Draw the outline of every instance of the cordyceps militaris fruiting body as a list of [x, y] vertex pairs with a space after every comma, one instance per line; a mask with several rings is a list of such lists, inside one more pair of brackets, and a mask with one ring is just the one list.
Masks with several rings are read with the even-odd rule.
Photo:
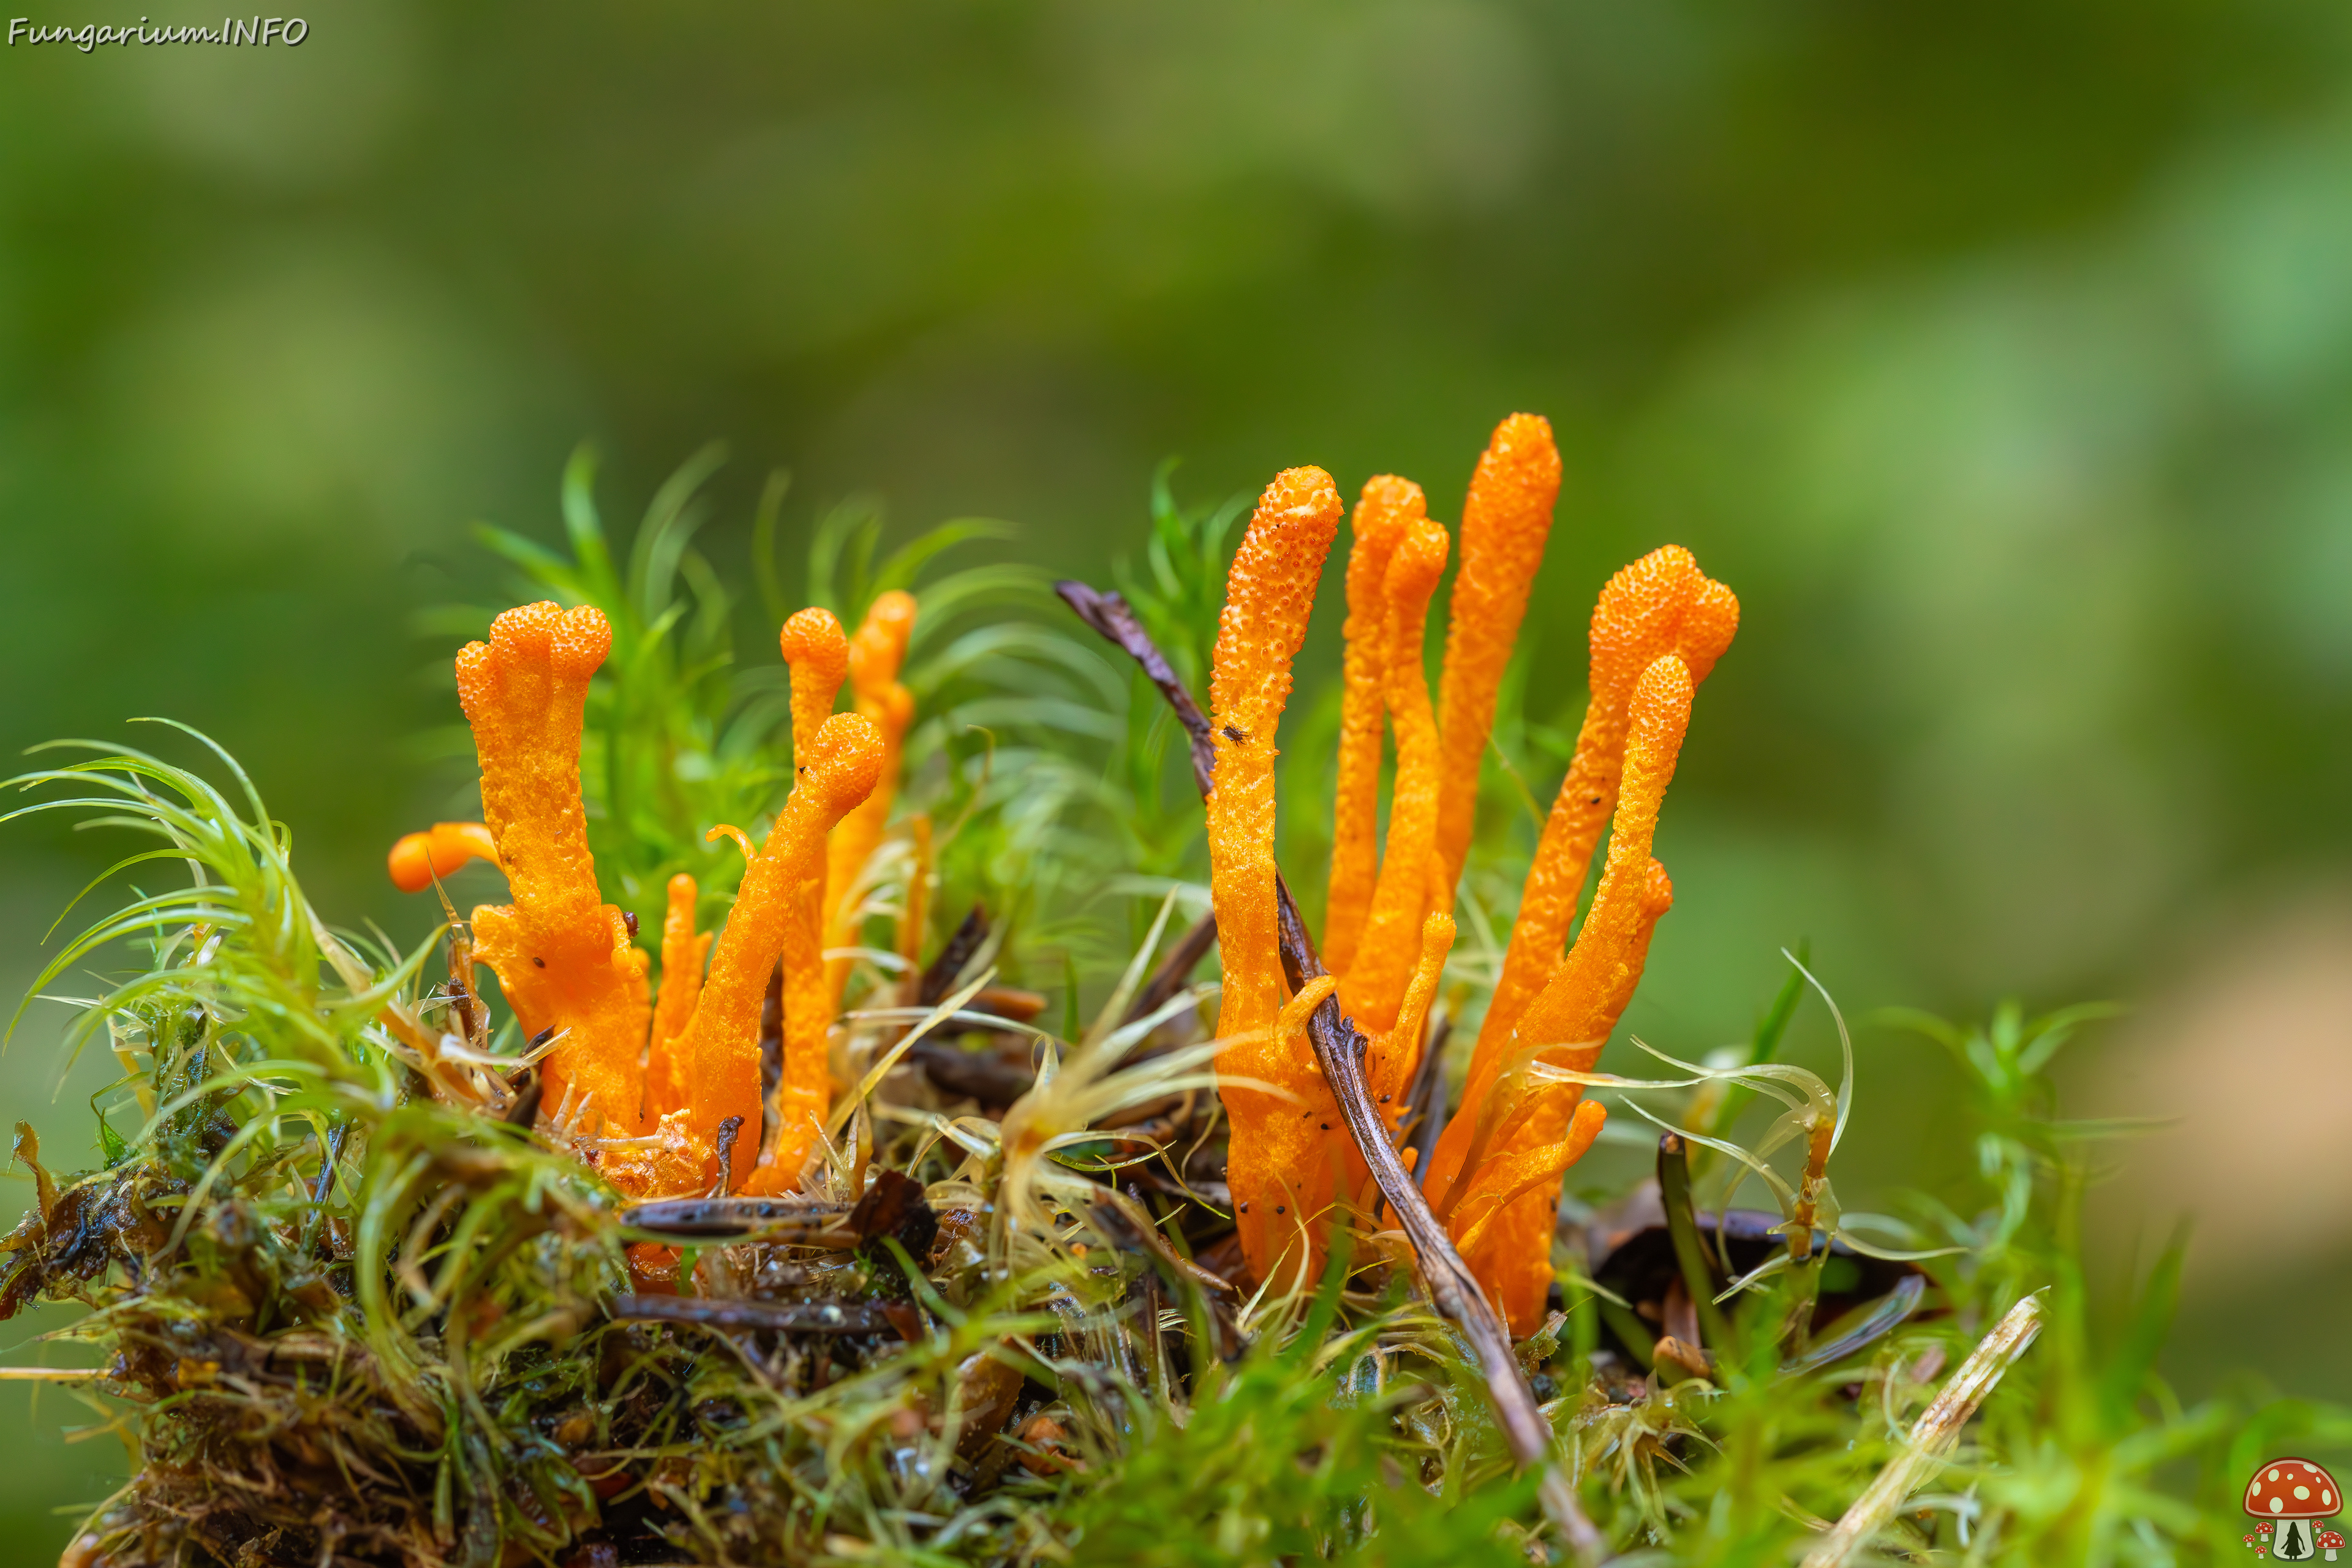
[[[400, 839], [388, 860], [394, 883], [415, 892], [474, 858], [504, 870], [514, 902], [472, 911], [473, 957], [496, 973], [520, 1026], [545, 1047], [543, 1106], [554, 1127], [592, 1150], [613, 1182], [636, 1197], [698, 1192], [716, 1179], [750, 1195], [796, 1190], [833, 1102], [827, 1039], [839, 1007], [840, 966], [826, 963], [827, 935], [845, 942], [857, 924], [854, 900], [884, 832], [913, 699], [896, 679], [917, 614], [909, 594], [878, 595], [855, 640], [820, 606], [793, 615], [779, 636], [792, 686], [793, 784], [761, 846], [728, 823], [709, 829], [740, 842], [749, 859], [726, 924], [715, 933], [696, 931], [697, 882], [682, 872], [668, 881], [659, 996], [647, 998], [648, 954], [635, 946], [634, 924], [600, 897], [587, 837], [579, 772], [585, 694], [612, 642], [604, 616], [593, 606], [523, 605], [497, 616], [489, 637], [457, 656], [460, 696], [481, 763], [485, 824], [444, 823]], [[782, 979], [782, 1068], [772, 1095], [763, 1087], [761, 1026], [772, 975]], [[831, 711], [845, 675], [856, 685], [858, 712]]]
[[[1331, 975], [1291, 992], [1275, 931], [1276, 738], [1343, 503], [1328, 474], [1309, 467], [1285, 471], [1265, 490], [1231, 564], [1211, 665], [1213, 783], [1206, 803], [1213, 899], [1224, 973], [1217, 1065], [1228, 1121], [1227, 1179], [1244, 1258], [1259, 1279], [1297, 1280], [1319, 1270], [1334, 1226], [1377, 1207], [1367, 1170], [1305, 1041], [1307, 1016], [1332, 991], [1367, 1040], [1366, 1080], [1394, 1138], [1406, 1134], [1407, 1100], [1455, 931], [1452, 907], [1474, 825], [1479, 768], [1560, 484], [1560, 463], [1544, 419], [1516, 414], [1496, 428], [1466, 495], [1436, 700], [1424, 670], [1428, 613], [1455, 545], [1412, 481], [1388, 474], [1368, 480], [1354, 510], [1346, 578], [1345, 658], [1324, 952]], [[539, 604], [510, 611], [458, 658], [461, 695], [482, 762], [486, 824], [444, 823], [403, 839], [391, 854], [394, 879], [412, 890], [473, 858], [506, 871], [515, 901], [474, 911], [476, 958], [497, 973], [522, 1026], [547, 1042], [545, 1105], [557, 1126], [610, 1147], [606, 1173], [639, 1196], [698, 1189], [728, 1146], [727, 1186], [748, 1194], [793, 1191], [834, 1103], [826, 1046], [876, 851], [886, 831], [914, 699], [898, 679], [916, 616], [911, 595], [878, 594], [854, 637], [820, 606], [789, 616], [779, 637], [791, 684], [794, 784], [762, 847], [742, 842], [751, 859], [724, 927], [698, 933], [692, 878], [673, 879], [661, 942], [662, 990], [648, 1000], [648, 956], [597, 890], [578, 781], [582, 702], [611, 638], [597, 610]], [[1432, 1208], [1515, 1331], [1532, 1331], [1551, 1279], [1550, 1222], [1564, 1173], [1593, 1142], [1604, 1114], [1549, 1069], [1587, 1072], [1631, 997], [1672, 887], [1649, 848], [1696, 687], [1737, 630], [1738, 601], [1679, 547], [1663, 547], [1611, 578], [1592, 612], [1590, 701], [1569, 770], [1544, 826], [1458, 1104], [1420, 1175]], [[772, 1092], [762, 1087], [759, 1029], [772, 974], [781, 978], [781, 1069]], [[1607, 827], [1610, 850], [1590, 911], [1564, 955], [1588, 868]], [[1380, 826], [1383, 736], [1395, 748], [1384, 835]], [[832, 711], [845, 684], [856, 711]]]
[[[1480, 1283], [1520, 1334], [1538, 1326], [1552, 1276], [1550, 1233], [1562, 1178], [1597, 1137], [1604, 1114], [1571, 1083], [1530, 1068], [1589, 1070], [1638, 984], [1654, 923], [1671, 904], [1671, 886], [1650, 845], [1698, 682], [1730, 644], [1738, 601], [1671, 545], [1622, 570], [1603, 590], [1591, 619], [1591, 702], [1527, 880], [1501, 977], [1469, 1065], [1461, 1107], [1437, 1139], [1423, 1188]], [[1355, 510], [1346, 583], [1345, 658], [1325, 953], [1342, 1005], [1369, 1041], [1366, 1079], [1398, 1134], [1439, 978], [1455, 933], [1450, 909], [1472, 831], [1479, 770], [1499, 689], [1549, 529], [1561, 469], [1546, 421], [1521, 414], [1503, 422], [1480, 461], [1467, 499], [1437, 704], [1432, 704], [1423, 659], [1427, 606], [1445, 565], [1450, 540], [1411, 480], [1382, 475], [1367, 483]], [[1332, 982], [1287, 990], [1275, 948], [1275, 737], [1341, 505], [1328, 475], [1303, 468], [1282, 473], [1264, 493], [1234, 562], [1214, 651], [1212, 703], [1217, 757], [1209, 805], [1213, 888], [1226, 969], [1220, 1072], [1231, 1124], [1228, 1173], [1244, 1258], [1262, 1279], [1310, 1278], [1320, 1267], [1333, 1226], [1374, 1206], [1361, 1163], [1304, 1040], [1305, 1018]], [[1574, 945], [1562, 956], [1578, 897], [1604, 826], [1612, 828], [1606, 868]], [[1396, 752], [1385, 839], [1376, 849], [1383, 719]]]

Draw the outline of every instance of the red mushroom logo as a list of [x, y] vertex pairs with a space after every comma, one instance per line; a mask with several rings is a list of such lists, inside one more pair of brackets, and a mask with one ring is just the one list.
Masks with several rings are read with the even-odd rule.
[[2297, 1458], [2283, 1458], [2265, 1464], [2249, 1482], [2244, 1497], [2244, 1511], [2273, 1527], [2270, 1553], [2282, 1562], [2307, 1562], [2324, 1551], [2332, 1562], [2344, 1539], [2334, 1531], [2319, 1531], [2315, 1522], [2336, 1515], [2343, 1505], [2343, 1495], [2333, 1477], [2315, 1463]]

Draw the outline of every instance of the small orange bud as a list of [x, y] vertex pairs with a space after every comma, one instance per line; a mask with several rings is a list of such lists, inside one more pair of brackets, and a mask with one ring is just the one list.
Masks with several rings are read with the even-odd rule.
[[487, 826], [479, 823], [449, 822], [435, 824], [430, 829], [411, 833], [398, 839], [388, 855], [388, 868], [394, 885], [404, 893], [425, 891], [438, 878], [446, 878], [473, 858], [498, 864], [497, 847]]

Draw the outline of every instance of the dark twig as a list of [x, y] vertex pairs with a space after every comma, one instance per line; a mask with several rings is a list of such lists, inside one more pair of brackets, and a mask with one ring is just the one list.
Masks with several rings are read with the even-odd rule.
[[[1340, 1012], [1335, 994], [1309, 1014], [1308, 1039], [1355, 1142], [1387, 1204], [1415, 1249], [1433, 1308], [1461, 1330], [1477, 1361], [1507, 1444], [1519, 1463], [1544, 1467], [1538, 1492], [1542, 1506], [1580, 1559], [1595, 1563], [1606, 1554], [1606, 1543], [1580, 1506], [1565, 1476], [1550, 1460], [1551, 1434], [1513, 1352], [1508, 1330], [1466, 1267], [1392, 1146], [1362, 1074], [1368, 1041]], [[1066, 580], [1055, 591], [1093, 627], [1133, 657], [1170, 701], [1192, 739], [1195, 780], [1205, 798], [1213, 783], [1213, 748], [1207, 720], [1121, 597]], [[1327, 973], [1286, 883], [1277, 872], [1276, 882], [1279, 949], [1292, 990]]]
[[895, 1330], [889, 1316], [875, 1302], [772, 1302], [744, 1299], [623, 1295], [615, 1298], [611, 1315], [617, 1320], [690, 1323], [727, 1330], [761, 1330], [826, 1333], [874, 1333]]
[[522, 1084], [514, 1092], [514, 1096], [502, 1118], [506, 1124], [527, 1129], [533, 1127], [542, 1103], [544, 1086], [543, 1077], [538, 1064], [524, 1069]]
[[1407, 1092], [1406, 1106], [1412, 1124], [1403, 1147], [1418, 1151], [1412, 1169], [1416, 1185], [1425, 1188], [1438, 1136], [1447, 1112], [1446, 1084], [1443, 1066], [1444, 1055], [1453, 1029], [1453, 1016], [1450, 1012], [1439, 1016], [1430, 1028], [1415, 1074]]
[[1214, 744], [1209, 721], [1122, 596], [1116, 592], [1103, 593], [1073, 579], [1056, 582], [1055, 590], [1089, 626], [1128, 653], [1159, 689], [1187, 732], [1196, 785], [1204, 796], [1209, 793], [1214, 763]]
[[1213, 911], [1189, 928], [1139, 992], [1122, 1021], [1130, 1024], [1157, 1011], [1186, 985], [1192, 973], [1216, 941], [1217, 931]]
[[1030, 1068], [1005, 1062], [992, 1051], [967, 1051], [951, 1042], [927, 1037], [917, 1041], [909, 1049], [909, 1059], [921, 1068], [933, 1085], [947, 1094], [966, 1097], [986, 1105], [1008, 1108], [1034, 1087], [1035, 1075]]
[[[1481, 1360], [1490, 1393], [1514, 1454], [1524, 1463], [1538, 1462], [1547, 1453], [1549, 1435], [1511, 1352], [1508, 1331], [1458, 1255], [1386, 1135], [1386, 1129], [1366, 1085], [1362, 1068], [1369, 1041], [1341, 1013], [1335, 994], [1310, 1014], [1307, 1029], [1320, 1068], [1385, 1199], [1416, 1249], [1433, 1303], [1444, 1316], [1462, 1329]], [[1287, 979], [1294, 991], [1327, 973], [1286, 882], [1276, 875], [1277, 939]]]
[[331, 1123], [322, 1147], [320, 1170], [313, 1186], [312, 1200], [314, 1210], [322, 1209], [332, 1191], [336, 1168], [342, 1154], [349, 1130], [349, 1121], [337, 1119]]
[[887, 1239], [898, 1241], [909, 1257], [919, 1261], [929, 1256], [938, 1234], [938, 1216], [926, 1199], [924, 1186], [903, 1173], [884, 1168], [855, 1206], [845, 1222], [861, 1242], [861, 1250], [876, 1261], [889, 1261], [887, 1251], [878, 1245]]
[[935, 1006], [950, 994], [960, 973], [988, 938], [990, 923], [983, 906], [976, 903], [950, 936], [930, 965], [922, 973], [916, 994], [918, 1005]]
[[776, 1108], [778, 1092], [782, 1079], [784, 1010], [782, 994], [783, 973], [781, 959], [772, 969], [762, 1001], [759, 1042], [761, 1063], [761, 1097], [768, 1112], [763, 1118], [761, 1153], [767, 1153], [773, 1144], [776, 1129], [782, 1125], [782, 1118]]
[[718, 1177], [715, 1196], [725, 1197], [728, 1194], [733, 1149], [742, 1128], [744, 1118], [739, 1115], [723, 1119], [717, 1127], [714, 1139]]
[[834, 1228], [850, 1208], [842, 1203], [795, 1197], [739, 1198], [714, 1197], [657, 1200], [626, 1208], [618, 1215], [622, 1225], [637, 1231], [691, 1241], [712, 1239], [776, 1239]]

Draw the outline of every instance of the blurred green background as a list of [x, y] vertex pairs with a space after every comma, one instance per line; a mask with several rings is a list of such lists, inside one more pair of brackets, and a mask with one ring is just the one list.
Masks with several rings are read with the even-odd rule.
[[[1097, 577], [1139, 538], [1153, 463], [1176, 453], [1184, 494], [1214, 499], [1295, 463], [1415, 476], [1449, 521], [1487, 429], [1516, 407], [1551, 416], [1569, 474], [1536, 608], [1532, 713], [1574, 719], [1590, 598], [1611, 567], [1675, 539], [1743, 598], [1741, 640], [1706, 688], [1660, 844], [1679, 893], [1629, 1026], [1690, 1050], [1743, 1032], [1800, 934], [1852, 1016], [1896, 1001], [1975, 1015], [2000, 996], [2131, 1001], [2071, 1069], [2077, 1110], [2183, 1114], [2183, 1128], [2122, 1158], [2099, 1211], [2124, 1238], [2200, 1215], [2175, 1374], [2192, 1391], [2248, 1366], [2293, 1394], [2352, 1394], [2352, 902], [2347, 902], [2352, 666], [2352, 14], [2316, 1], [2017, 0], [1963, 5], [1346, 0], [624, 6], [334, 4], [297, 49], [9, 47], [0, 67], [0, 745], [181, 717], [232, 747], [295, 833], [312, 896], [332, 918], [424, 929], [382, 880], [383, 847], [448, 798], [413, 738], [456, 717], [441, 640], [414, 635], [416, 611], [500, 582], [465, 530], [481, 517], [552, 538], [559, 466], [583, 437], [604, 451], [607, 514], [625, 518], [700, 442], [730, 443], [709, 552], [738, 565], [763, 473], [793, 469], [791, 531], [848, 489], [877, 489], [903, 534], [950, 514], [1014, 519], [1033, 559]], [[123, 1461], [110, 1437], [66, 1448], [70, 1399], [0, 1388], [0, 1563], [46, 1561]], [[1926, 1046], [1865, 1029], [1850, 1195], [1958, 1174], [1947, 1073]], [[39, 824], [0, 836], [0, 979], [29, 978], [42, 933], [104, 848]], [[94, 1066], [60, 1079], [39, 1012], [0, 1063], [0, 1087], [68, 1165], [85, 1159]], [[1828, 1059], [1818, 1015], [1800, 1054]]]

